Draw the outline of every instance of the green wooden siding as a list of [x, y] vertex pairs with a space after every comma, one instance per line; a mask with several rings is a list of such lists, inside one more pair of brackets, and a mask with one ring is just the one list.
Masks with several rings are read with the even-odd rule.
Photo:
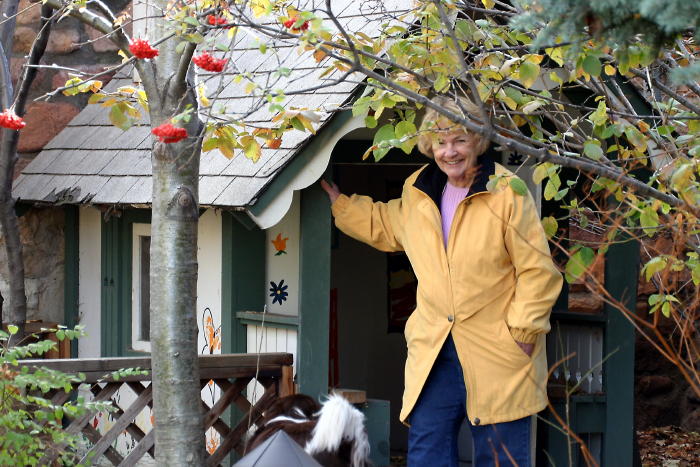
[[300, 315], [300, 323], [298, 339], [298, 380], [301, 392], [314, 397], [326, 395], [328, 391], [329, 327], [330, 275], [331, 214], [328, 197], [316, 182], [310, 187], [301, 191], [301, 225], [300, 248], [300, 301], [299, 305]]
[[222, 333], [223, 337], [222, 348], [223, 353], [245, 353], [247, 349], [247, 342], [246, 327], [236, 316], [236, 312], [243, 311], [262, 311], [265, 301], [265, 232], [257, 227], [247, 228], [237, 218], [238, 214], [223, 211], [222, 216], [222, 321]]
[[[634, 367], [635, 333], [634, 327], [622, 312], [606, 304], [605, 313], [607, 318], [604, 355], [612, 355], [605, 363], [605, 389], [607, 397], [606, 416], [606, 436], [603, 447], [603, 466], [622, 466], [633, 465], [634, 421]], [[635, 313], [639, 270], [639, 244], [635, 240], [610, 246], [606, 256], [605, 273], [605, 286], [612, 296], [624, 304], [627, 309]]]
[[108, 357], [139, 355], [143, 353], [131, 350], [131, 339], [132, 301], [131, 293], [132, 281], [132, 240], [134, 223], [150, 223], [151, 219], [150, 210], [130, 210], [122, 212], [121, 216], [113, 216], [106, 220], [102, 218], [101, 227], [101, 356]]

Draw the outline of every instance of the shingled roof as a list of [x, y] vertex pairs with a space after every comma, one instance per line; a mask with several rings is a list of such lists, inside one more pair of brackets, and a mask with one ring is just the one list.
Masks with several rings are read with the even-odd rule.
[[[13, 195], [20, 200], [47, 203], [149, 205], [151, 200], [151, 167], [150, 154], [152, 142], [148, 117], [125, 131], [111, 125], [105, 107], [90, 104], [60, 133], [49, 143], [23, 171], [14, 184]], [[226, 74], [200, 77], [212, 93], [222, 82], [224, 86], [211, 108], [217, 109], [223, 104], [227, 109], [227, 113], [263, 125], [274, 116], [263, 97], [245, 91], [246, 82], [234, 83], [231, 79], [234, 73], [251, 73], [256, 82], [290, 93], [333, 81], [338, 78], [338, 73], [319, 78], [325, 62], [317, 64], [310, 52], [299, 53], [297, 45], [292, 41], [259, 37], [240, 29], [229, 56], [231, 65]], [[251, 205], [313, 135], [292, 129], [284, 134], [281, 147], [274, 149], [264, 148], [260, 159], [256, 164], [240, 154], [229, 160], [216, 150], [202, 154], [200, 169], [200, 206], [243, 207]], [[360, 30], [369, 35], [376, 32], [380, 24], [388, 20], [387, 11], [393, 15], [408, 2], [399, 0], [385, 1], [333, 0], [332, 6], [341, 23], [351, 30]], [[314, 91], [287, 96], [281, 104], [287, 107], [321, 108], [320, 127], [329, 122], [340, 105], [348, 101], [361, 81], [360, 75], [343, 82]], [[107, 90], [133, 84], [128, 73], [121, 73], [110, 82]], [[300, 9], [323, 8], [326, 2], [322, 0], [301, 2]], [[261, 51], [261, 44], [267, 44], [267, 54]], [[278, 73], [281, 68], [289, 69], [289, 73]]]

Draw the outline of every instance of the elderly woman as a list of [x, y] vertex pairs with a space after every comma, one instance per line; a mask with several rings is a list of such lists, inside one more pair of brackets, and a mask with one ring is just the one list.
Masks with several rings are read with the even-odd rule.
[[[417, 306], [405, 325], [408, 350], [401, 420], [409, 426], [408, 466], [458, 466], [458, 431], [465, 416], [469, 421], [475, 447], [475, 465], [532, 465], [532, 415], [547, 407], [545, 342], [551, 308], [560, 291], [562, 279], [552, 261], [548, 245], [531, 195], [522, 196], [507, 187], [491, 192], [485, 188], [490, 176], [516, 177], [485, 154], [489, 141], [445, 119], [429, 108], [422, 123], [418, 149], [433, 160], [405, 180], [401, 197], [382, 204], [364, 196], [340, 194], [336, 186], [321, 181], [330, 198], [336, 225], [348, 235], [383, 251], [405, 251], [418, 279]], [[440, 96], [435, 102], [457, 114], [462, 112], [453, 101]], [[473, 113], [473, 103], [461, 105]]]

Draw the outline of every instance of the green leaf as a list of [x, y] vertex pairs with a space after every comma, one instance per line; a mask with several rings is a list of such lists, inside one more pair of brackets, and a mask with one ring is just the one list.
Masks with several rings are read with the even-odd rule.
[[109, 114], [109, 117], [112, 124], [121, 129], [125, 131], [130, 128], [131, 124], [124, 111], [124, 107], [120, 104], [116, 104], [111, 107]]
[[255, 138], [249, 137], [251, 138], [245, 142], [243, 148], [245, 156], [250, 159], [254, 162], [258, 161], [261, 155], [261, 147]]
[[513, 176], [510, 180], [509, 184], [512, 190], [517, 194], [521, 196], [525, 196], [528, 191], [527, 185], [525, 183], [522, 179]]
[[358, 99], [353, 103], [352, 110], [352, 115], [355, 117], [367, 114], [371, 100], [371, 96], [363, 96]]
[[558, 221], [553, 216], [549, 216], [542, 219], [542, 226], [548, 239], [555, 235], [558, 229]]
[[10, 324], [10, 325], [7, 326], [8, 331], [10, 335], [14, 335], [18, 332], [19, 328], [18, 326]]
[[589, 54], [584, 60], [582, 65], [585, 72], [591, 75], [596, 77], [600, 76], [602, 69], [601, 61], [597, 58]]
[[656, 232], [657, 228], [659, 224], [659, 218], [658, 214], [655, 209], [650, 206], [646, 206], [642, 211], [640, 215], [640, 224], [647, 236], [653, 236]]
[[443, 73], [440, 73], [434, 83], [434, 87], [437, 92], [441, 93], [446, 90], [449, 86], [450, 85], [450, 81], [447, 75]]
[[373, 145], [378, 147], [373, 152], [376, 161], [378, 161], [386, 155], [391, 148], [391, 144], [387, 144], [389, 140], [392, 140], [396, 139], [395, 130], [393, 125], [390, 124], [386, 124], [380, 128], [374, 136]]
[[544, 196], [545, 200], [550, 200], [554, 198], [558, 191], [558, 187], [553, 183], [552, 179], [549, 179], [546, 184], [545, 187], [544, 192]]
[[667, 301], [662, 304], [661, 309], [662, 313], [665, 317], [669, 318], [671, 313], [671, 307], [670, 302]]
[[519, 68], [519, 76], [520, 80], [525, 87], [529, 89], [534, 83], [539, 76], [540, 68], [538, 64], [533, 63], [530, 61], [523, 61]]
[[625, 128], [624, 132], [626, 136], [630, 143], [634, 145], [637, 150], [642, 152], [646, 151], [647, 147], [647, 141], [645, 137], [637, 128], [630, 125]]
[[417, 128], [413, 122], [404, 120], [398, 123], [395, 128], [395, 135], [397, 139], [404, 140], [400, 142], [399, 146], [406, 154], [410, 154], [416, 144], [416, 140]]
[[196, 27], [200, 25], [199, 21], [194, 17], [190, 16], [188, 16], [183, 19], [183, 22]]
[[603, 157], [604, 153], [601, 147], [599, 142], [595, 140], [589, 140], [584, 143], [584, 154], [591, 159], [595, 160], [599, 160]]
[[597, 109], [588, 117], [594, 125], [598, 126], [602, 125], [607, 122], [608, 118], [607, 111], [607, 107], [604, 100], [600, 100]]
[[366, 117], [365, 118], [365, 123], [366, 127], [371, 129], [376, 127], [378, 123], [376, 118], [373, 116], [368, 116]]
[[667, 265], [667, 259], [663, 257], [659, 256], [653, 258], [647, 262], [642, 271], [645, 275], [646, 280], [649, 281], [653, 275], [663, 270]]

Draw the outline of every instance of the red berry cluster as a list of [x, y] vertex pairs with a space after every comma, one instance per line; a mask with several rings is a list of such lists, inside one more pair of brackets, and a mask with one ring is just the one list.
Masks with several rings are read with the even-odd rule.
[[0, 115], [0, 126], [14, 130], [19, 130], [23, 128], [26, 124], [22, 118], [18, 116], [12, 111], [9, 109], [5, 109]]
[[288, 20], [283, 22], [283, 25], [293, 33], [299, 33], [302, 31], [306, 31], [309, 27], [309, 21], [304, 21], [300, 27], [294, 27], [299, 18], [297, 17], [293, 17]]
[[140, 39], [136, 39], [130, 44], [129, 49], [133, 55], [140, 59], [150, 59], [155, 57], [159, 54], [158, 50], [154, 48], [149, 44], [148, 40]]
[[221, 16], [213, 15], [211, 15], [211, 14], [207, 16], [207, 23], [212, 26], [224, 26], [224, 28], [230, 28], [233, 26], [227, 24], [227, 19]]
[[165, 143], [175, 143], [184, 139], [188, 136], [186, 129], [174, 126], [170, 123], [164, 123], [157, 127], [152, 129], [150, 132], [159, 138], [160, 142]]
[[200, 55], [193, 57], [192, 61], [199, 67], [207, 71], [214, 72], [222, 72], [228, 60], [229, 59], [218, 59], [206, 52], [205, 52]]

